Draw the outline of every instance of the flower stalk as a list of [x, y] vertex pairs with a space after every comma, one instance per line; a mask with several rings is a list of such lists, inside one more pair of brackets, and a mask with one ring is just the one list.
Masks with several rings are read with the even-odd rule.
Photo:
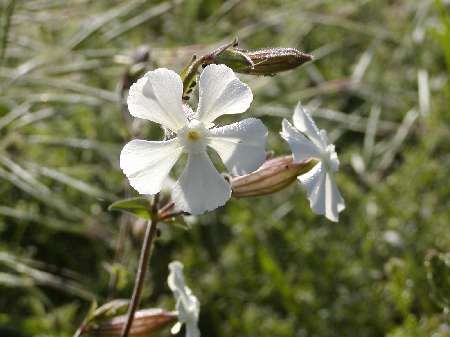
[[156, 194], [153, 201], [151, 212], [151, 220], [148, 222], [144, 239], [141, 251], [140, 259], [133, 292], [128, 310], [126, 321], [122, 329], [121, 337], [128, 337], [130, 330], [132, 326], [136, 311], [140, 303], [142, 291], [149, 260], [150, 260], [153, 244], [157, 234], [158, 210], [159, 194]]

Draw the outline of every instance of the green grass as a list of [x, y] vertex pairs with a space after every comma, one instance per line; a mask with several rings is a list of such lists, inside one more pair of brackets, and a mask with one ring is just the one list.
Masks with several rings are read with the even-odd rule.
[[[255, 99], [246, 116], [259, 116], [270, 129], [269, 146], [277, 154], [289, 153], [288, 146], [280, 139], [281, 117], [290, 117], [298, 99], [310, 108], [320, 127], [328, 130], [342, 161], [337, 180], [348, 206], [337, 225], [312, 213], [302, 190], [297, 184], [272, 196], [230, 201], [224, 208], [196, 218], [190, 230], [164, 225], [153, 258], [141, 306], [172, 309], [174, 303], [166, 283], [168, 263], [176, 258], [184, 263], [187, 281], [202, 303], [200, 325], [203, 336], [318, 336], [325, 337], [382, 336], [403, 337], [448, 336], [450, 327], [441, 302], [433, 294], [424, 263], [428, 250], [447, 251], [450, 244], [450, 187], [448, 183], [450, 123], [449, 1], [272, 1], [119, 1], [3, 0], [0, 5], [0, 335], [11, 336], [71, 336], [85, 316], [94, 297], [101, 304], [112, 298], [127, 298], [131, 295], [143, 224], [130, 217], [107, 211], [108, 205], [121, 198], [135, 196], [118, 166], [118, 153], [127, 140], [137, 137], [154, 140], [161, 132], [149, 123], [136, 124], [124, 108], [119, 88], [146, 70], [162, 66], [180, 71], [194, 54], [200, 54], [238, 37], [243, 48], [294, 47], [314, 55], [315, 62], [275, 77], [240, 76], [252, 87]], [[110, 277], [114, 271], [119, 275], [115, 289], [111, 288]], [[150, 52], [148, 61], [143, 56], [142, 45]], [[136, 64], [136, 51], [140, 48], [141, 62]]]

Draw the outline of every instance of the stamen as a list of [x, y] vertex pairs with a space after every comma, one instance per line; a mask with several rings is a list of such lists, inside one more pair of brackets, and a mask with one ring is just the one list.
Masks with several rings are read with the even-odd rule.
[[189, 139], [194, 141], [199, 139], [200, 137], [201, 139], [201, 136], [199, 132], [194, 130], [190, 131], [189, 131], [187, 136], [188, 138]]

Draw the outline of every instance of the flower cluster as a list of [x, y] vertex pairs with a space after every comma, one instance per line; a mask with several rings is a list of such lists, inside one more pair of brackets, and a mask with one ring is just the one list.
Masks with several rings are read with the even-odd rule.
[[[273, 193], [288, 186], [297, 178], [305, 189], [312, 209], [316, 214], [320, 214], [332, 221], [338, 221], [339, 213], [346, 208], [333, 176], [339, 168], [339, 161], [334, 145], [329, 144], [326, 131], [318, 129], [308, 113], [299, 102], [293, 115], [293, 125], [287, 120], [283, 119], [281, 136], [290, 146], [293, 155], [284, 156], [266, 161], [266, 145], [268, 130], [259, 119], [249, 118], [224, 126], [215, 124], [220, 116], [243, 113], [249, 109], [253, 96], [251, 89], [237, 78], [232, 69], [223, 64], [209, 64], [203, 70], [198, 79], [198, 105], [195, 113], [189, 105], [183, 103], [184, 82], [176, 72], [162, 68], [147, 73], [130, 87], [127, 103], [132, 116], [158, 123], [165, 131], [165, 138], [159, 141], [133, 140], [125, 145], [120, 154], [120, 166], [133, 188], [143, 195], [157, 195], [170, 178], [171, 171], [182, 156], [187, 156], [187, 161], [182, 173], [171, 189], [171, 202], [160, 210], [153, 211], [148, 217], [163, 221], [167, 217], [185, 213], [196, 215], [215, 209], [225, 204], [232, 197], [250, 197]], [[200, 306], [198, 299], [185, 284], [180, 261], [169, 263], [168, 284], [176, 299], [176, 312], [145, 312], [146, 331], [155, 331], [171, 323], [177, 317], [178, 321], [171, 330], [173, 334], [178, 333], [184, 323], [186, 337], [201, 337], [198, 325]], [[208, 149], [215, 151], [231, 174], [229, 179], [219, 173], [208, 154]], [[115, 327], [122, 323], [123, 318], [110, 321], [100, 328]], [[130, 310], [124, 330], [126, 336], [134, 313]], [[271, 58], [283, 58], [293, 56], [277, 54]], [[168, 211], [175, 206], [178, 210], [172, 214]], [[188, 82], [188, 89], [194, 83], [192, 77]], [[252, 71], [261, 71], [253, 67], [253, 62], [250, 58]], [[235, 50], [240, 56], [243, 52]]]
[[[228, 114], [238, 114], [247, 111], [253, 99], [251, 89], [237, 78], [232, 69], [224, 65], [211, 64], [204, 69], [199, 78], [199, 97], [198, 106], [195, 112], [182, 101], [183, 83], [179, 75], [170, 70], [163, 68], [150, 71], [131, 86], [127, 102], [131, 115], [157, 123], [169, 130], [172, 137], [161, 141], [132, 140], [124, 146], [120, 156], [120, 167], [128, 178], [131, 186], [141, 194], [153, 195], [159, 193], [172, 168], [183, 154], [187, 154], [187, 165], [172, 190], [172, 200], [179, 210], [195, 215], [212, 210], [225, 204], [231, 196], [232, 188], [229, 182], [217, 171], [206, 150], [210, 147], [219, 155], [228, 170], [235, 176], [247, 175], [257, 170], [263, 163], [266, 157], [265, 149], [268, 130], [259, 119], [249, 118], [226, 126], [218, 126], [213, 123], [218, 117]], [[310, 159], [317, 161], [311, 170], [298, 176], [299, 181], [305, 187], [312, 210], [316, 213], [325, 215], [329, 220], [338, 221], [339, 213], [345, 208], [344, 201], [338, 190], [332, 174], [338, 170], [339, 162], [334, 146], [328, 143], [326, 132], [317, 128], [310, 116], [299, 102], [293, 114], [293, 125], [283, 119], [281, 136], [287, 141], [292, 150], [294, 162], [300, 163]], [[283, 184], [274, 179], [281, 186], [292, 180], [283, 178]], [[262, 174], [260, 169], [257, 174]]]

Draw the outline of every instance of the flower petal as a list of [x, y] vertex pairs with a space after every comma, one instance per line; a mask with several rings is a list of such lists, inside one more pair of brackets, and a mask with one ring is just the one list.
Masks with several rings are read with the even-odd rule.
[[343, 199], [339, 192], [333, 177], [325, 169], [323, 163], [318, 163], [315, 167], [305, 174], [298, 177], [304, 187], [305, 187], [310, 204], [311, 209], [317, 214], [324, 215], [330, 220], [336, 222], [338, 221], [339, 213], [340, 212], [345, 209], [345, 204]]
[[174, 335], [178, 334], [180, 332], [182, 325], [182, 323], [180, 322], [178, 322], [174, 324], [170, 331], [171, 331], [171, 334]]
[[210, 129], [211, 135], [208, 140], [208, 145], [218, 152], [224, 163], [231, 172], [236, 175], [240, 175], [249, 173], [257, 169], [264, 161], [266, 157], [265, 149], [267, 134], [267, 129], [259, 119], [250, 118], [222, 127]]
[[304, 108], [300, 102], [299, 102], [296, 107], [294, 112], [293, 119], [294, 126], [300, 131], [306, 135], [314, 144], [323, 150], [327, 147], [327, 143], [322, 137], [321, 133], [317, 127], [313, 120], [309, 114]]
[[183, 111], [182, 98], [183, 85], [180, 76], [173, 71], [164, 68], [160, 68], [153, 71], [148, 72], [130, 87], [127, 103], [130, 114], [136, 117], [146, 119], [160, 124], [167, 127], [172, 130], [175, 131], [187, 124], [187, 120]]
[[326, 195], [325, 196], [325, 200], [326, 208], [325, 215], [329, 220], [337, 222], [339, 219], [339, 213], [345, 209], [345, 203], [338, 189], [334, 178], [331, 174], [327, 173], [326, 175], [325, 190]]
[[[185, 285], [183, 273], [183, 265], [177, 261], [169, 263], [169, 268], [170, 272], [167, 280], [169, 287], [174, 294], [176, 301], [176, 309], [178, 313], [178, 317], [179, 323], [186, 323], [186, 336], [193, 337], [200, 337], [200, 332], [197, 325], [200, 311], [200, 304], [197, 298], [192, 293], [191, 289]], [[172, 333], [177, 333], [181, 327], [181, 324], [176, 324], [172, 329]]]
[[176, 296], [177, 300], [180, 295], [180, 293], [184, 293], [186, 287], [184, 278], [183, 273], [183, 267], [184, 267], [182, 263], [178, 261], [174, 261], [169, 264], [169, 269], [170, 273], [167, 280], [170, 289], [175, 293], [175, 298]]
[[298, 178], [306, 190], [307, 196], [310, 202], [310, 206], [313, 211], [317, 214], [325, 214], [325, 197], [324, 188], [325, 178], [326, 172], [321, 161], [309, 171], [303, 175], [299, 176]]
[[194, 322], [190, 321], [186, 323], [186, 332], [185, 336], [188, 337], [200, 337], [200, 331], [196, 322]]
[[280, 133], [283, 139], [287, 141], [291, 149], [295, 162], [300, 162], [312, 158], [321, 159], [321, 149], [315, 144], [307, 138], [291, 125], [288, 120], [284, 119], [282, 123], [282, 132]]
[[251, 89], [237, 78], [232, 69], [224, 65], [217, 65], [213, 64], [207, 66], [200, 75], [199, 84], [199, 102], [197, 112], [198, 119], [208, 125], [218, 117], [225, 114], [235, 114], [245, 112], [249, 107], [253, 99]]
[[225, 204], [227, 200], [231, 197], [231, 188], [228, 182], [221, 176], [213, 165], [206, 152], [207, 151], [196, 153], [188, 153], [188, 162], [181, 177], [180, 177], [173, 190], [172, 197], [177, 207], [183, 211], [188, 212], [194, 215], [200, 214], [214, 209]]
[[161, 190], [164, 179], [168, 176], [171, 169], [177, 161], [183, 150], [176, 138], [169, 141], [155, 141], [133, 140], [126, 144], [122, 150], [120, 156], [120, 166], [124, 173], [128, 178], [131, 186], [141, 194], [156, 194]]

